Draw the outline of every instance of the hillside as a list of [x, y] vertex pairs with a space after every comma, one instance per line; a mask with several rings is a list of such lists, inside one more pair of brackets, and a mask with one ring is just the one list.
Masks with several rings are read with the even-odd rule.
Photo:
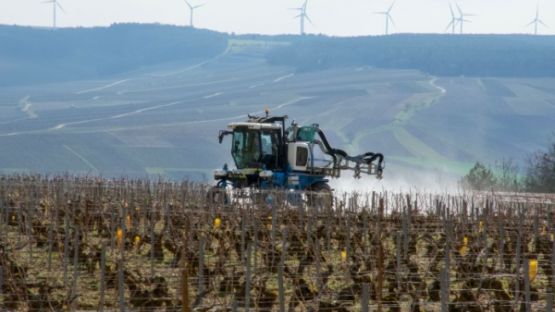
[[26, 27], [0, 26], [0, 81], [0, 86], [11, 85], [20, 85], [47, 82], [97, 78], [141, 69], [145, 67], [174, 62], [182, 63], [209, 58], [222, 52], [228, 43], [226, 35], [205, 30], [159, 25], [117, 24], [110, 27], [55, 29], [57, 30]]
[[[180, 60], [153, 62], [140, 61], [147, 53], [137, 53], [135, 69], [94, 78], [76, 79], [41, 84], [0, 87], [0, 172], [13, 172], [76, 173], [109, 176], [163, 176], [174, 179], [210, 180], [212, 169], [231, 163], [229, 142], [217, 143], [217, 132], [232, 121], [243, 120], [248, 113], [260, 112], [267, 106], [273, 114], [286, 114], [299, 123], [319, 123], [333, 145], [353, 153], [372, 151], [385, 153], [387, 162], [384, 183], [404, 181], [409, 185], [443, 184], [438, 177], [455, 178], [462, 175], [478, 160], [488, 163], [504, 158], [511, 158], [523, 168], [530, 153], [546, 145], [555, 127], [555, 77], [472, 77], [433, 75], [424, 70], [385, 68], [365, 65], [337, 64], [316, 70], [301, 70], [293, 63], [280, 65], [267, 60], [277, 51], [288, 50], [306, 40], [328, 40], [323, 38], [245, 36], [224, 38], [210, 32], [198, 31], [204, 35], [220, 38], [227, 43], [198, 59], [194, 56]], [[415, 172], [427, 176], [426, 180], [418, 180]]]

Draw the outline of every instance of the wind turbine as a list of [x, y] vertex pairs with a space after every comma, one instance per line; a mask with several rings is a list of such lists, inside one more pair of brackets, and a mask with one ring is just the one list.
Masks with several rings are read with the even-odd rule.
[[190, 4], [187, 0], [185, 0], [186, 3], [190, 10], [190, 24], [189, 24], [191, 28], [194, 28], [193, 20], [194, 14], [194, 10], [203, 6], [205, 5], [203, 4], [202, 4], [194, 6]]
[[294, 10], [299, 11], [299, 15], [295, 16], [295, 18], [299, 18], [300, 20], [300, 34], [303, 35], [305, 34], [304, 28], [305, 26], [305, 19], [309, 21], [312, 25], [312, 22], [307, 14], [307, 8], [308, 0], [305, 0], [305, 1], [301, 7], [297, 8], [291, 8], [291, 10]]
[[456, 25], [458, 21], [458, 18], [456, 17], [452, 7], [451, 3], [449, 3], [449, 7], [451, 15], [451, 20], [449, 24], [447, 25], [446, 30], [447, 31], [450, 27], [451, 29], [452, 34], [455, 34]]
[[460, 15], [459, 16], [457, 19], [458, 23], [459, 21], [460, 30], [460, 34], [463, 34], [463, 27], [465, 22], [472, 22], [469, 20], [465, 19], [465, 17], [475, 16], [474, 14], [470, 14], [464, 13], [457, 3], [456, 5], [457, 9]]
[[389, 33], [389, 22], [391, 22], [395, 27], [395, 24], [393, 19], [391, 15], [391, 12], [395, 4], [395, 0], [391, 5], [387, 11], [379, 12], [375, 12], [375, 14], [385, 15], [385, 35], [388, 35]]
[[58, 0], [46, 0], [48, 1], [43, 1], [43, 3], [51, 3], [53, 7], [53, 28], [56, 29], [57, 27], [57, 11], [58, 7], [63, 12], [65, 12], [62, 6], [59, 4]]
[[533, 24], [534, 24], [534, 35], [537, 35], [538, 31], [538, 24], [540, 24], [546, 27], [548, 26], [539, 18], [539, 4], [538, 2], [537, 6], [535, 18], [528, 24], [525, 26], [529, 26]]

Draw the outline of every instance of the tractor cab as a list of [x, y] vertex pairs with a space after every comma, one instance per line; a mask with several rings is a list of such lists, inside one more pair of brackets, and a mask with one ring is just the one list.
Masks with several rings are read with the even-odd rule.
[[268, 170], [283, 169], [283, 162], [279, 147], [282, 146], [281, 127], [269, 124], [251, 123], [233, 123], [228, 126], [232, 129], [232, 144], [231, 153], [237, 169], [263, 169]]
[[229, 124], [226, 130], [220, 131], [219, 136], [220, 144], [225, 136], [231, 136], [231, 154], [235, 164], [235, 169], [229, 170], [226, 164], [223, 169], [215, 171], [215, 178], [221, 182], [219, 184], [227, 185], [229, 183], [235, 187], [267, 187], [273, 185], [283, 186], [287, 169], [284, 123], [287, 116], [270, 117], [267, 114], [266, 117], [259, 117], [249, 116], [248, 121], [242, 122], [234, 122]]

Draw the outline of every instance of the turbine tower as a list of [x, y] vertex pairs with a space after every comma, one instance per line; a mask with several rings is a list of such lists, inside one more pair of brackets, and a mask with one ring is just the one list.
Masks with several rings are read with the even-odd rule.
[[305, 34], [305, 29], [304, 31], [305, 25], [305, 19], [309, 21], [312, 25], [312, 22], [307, 14], [307, 8], [308, 0], [305, 0], [305, 1], [301, 7], [295, 8], [291, 8], [291, 10], [294, 10], [299, 11], [299, 14], [293, 18], [299, 18], [300, 22], [300, 34], [303, 35]]
[[395, 24], [393, 19], [391, 15], [391, 12], [395, 4], [395, 0], [391, 5], [387, 11], [379, 12], [375, 12], [375, 14], [385, 15], [385, 35], [388, 35], [389, 33], [389, 22], [391, 22], [395, 27]]
[[192, 28], [194, 28], [193, 17], [194, 19], [194, 10], [203, 6], [205, 4], [202, 4], [194, 6], [190, 4], [187, 0], [185, 0], [186, 3], [189, 8], [190, 12], [190, 19], [189, 26]]
[[48, 1], [43, 1], [43, 3], [52, 4], [53, 8], [53, 29], [56, 29], [57, 27], [57, 11], [58, 7], [63, 12], [65, 12], [63, 8], [58, 1], [59, 0], [46, 0]]
[[472, 22], [469, 20], [465, 19], [465, 17], [475, 16], [474, 14], [470, 14], [464, 13], [457, 3], [456, 6], [459, 13], [459, 17], [457, 19], [458, 24], [459, 22], [460, 30], [460, 34], [463, 34], [463, 27], [465, 22]]
[[449, 24], [447, 25], [446, 30], [446, 31], [450, 29], [452, 34], [455, 34], [456, 29], [456, 25], [458, 21], [458, 18], [456, 17], [452, 7], [451, 3], [449, 3], [449, 7], [451, 16], [451, 20]]
[[537, 5], [535, 18], [528, 24], [525, 26], [529, 26], [533, 24], [534, 24], [534, 35], [537, 35], [538, 33], [538, 24], [540, 24], [546, 27], [548, 26], [539, 18], [539, 2]]

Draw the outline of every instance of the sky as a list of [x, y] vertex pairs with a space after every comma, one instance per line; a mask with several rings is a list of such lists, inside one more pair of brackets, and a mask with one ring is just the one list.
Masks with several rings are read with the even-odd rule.
[[[294, 19], [296, 11], [287, 9], [301, 6], [304, 0], [189, 0], [193, 5], [206, 4], [195, 11], [195, 26], [230, 33], [290, 34], [299, 32], [299, 21]], [[58, 0], [65, 12], [58, 11], [58, 27], [93, 26], [107, 26], [114, 23], [134, 22], [185, 25], [189, 23], [189, 10], [184, 0]], [[465, 13], [475, 14], [464, 27], [465, 33], [533, 33], [533, 26], [525, 26], [535, 18], [537, 2], [540, 7], [540, 19], [550, 27], [539, 26], [538, 34], [555, 35], [555, 0], [462, 0], [456, 1], [452, 0], [451, 4], [457, 3]], [[307, 24], [305, 29], [307, 33], [335, 36], [382, 35], [386, 26], [384, 16], [375, 14], [376, 11], [385, 11], [392, 4], [391, 0], [309, 0], [307, 12], [313, 24]], [[391, 12], [395, 24], [390, 31], [394, 33], [444, 33], [450, 20], [449, 0], [397, 0]], [[0, 24], [15, 25], [52, 26], [52, 5], [39, 0], [0, 0]]]

